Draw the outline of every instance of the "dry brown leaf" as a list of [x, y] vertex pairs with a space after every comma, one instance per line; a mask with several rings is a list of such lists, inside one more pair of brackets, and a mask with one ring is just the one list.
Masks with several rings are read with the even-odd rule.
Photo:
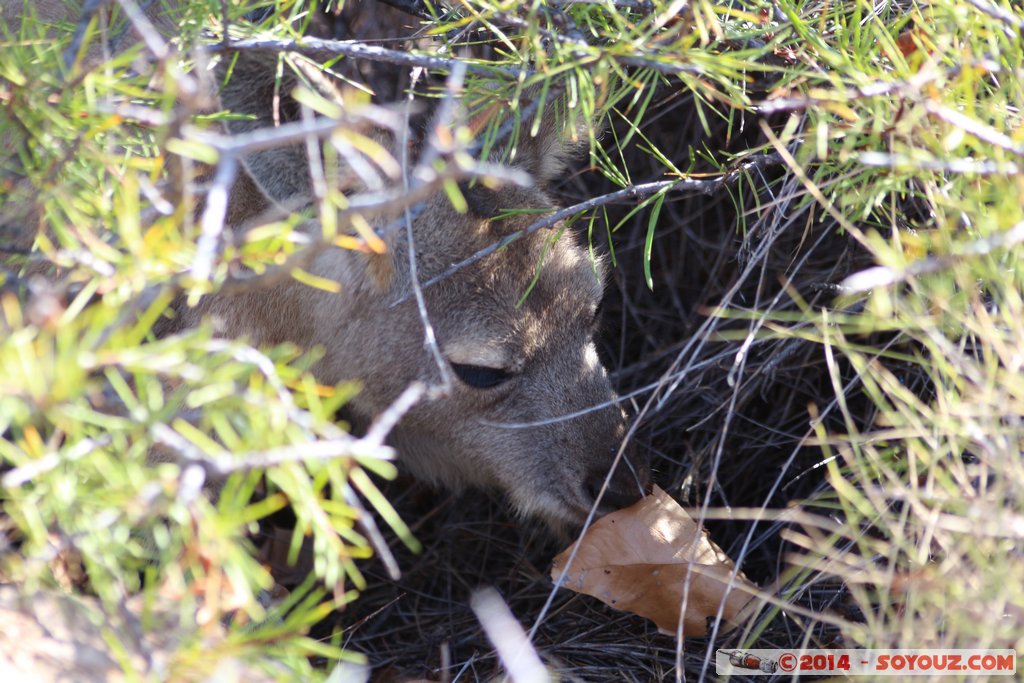
[[689, 589], [683, 621], [683, 633], [687, 636], [707, 635], [707, 618], [716, 616], [724, 599], [723, 622], [731, 627], [741, 622], [741, 613], [758, 591], [756, 586], [739, 573], [729, 586], [734, 564], [677, 503], [660, 488], [654, 487], [653, 493], [629, 508], [614, 512], [596, 521], [582, 538], [555, 558], [551, 573], [553, 580], [557, 580], [577, 545], [576, 555], [566, 574], [563, 587], [598, 598], [614, 608], [635, 613], [652, 620], [662, 632], [673, 634], [677, 632], [685, 587], [689, 576]]

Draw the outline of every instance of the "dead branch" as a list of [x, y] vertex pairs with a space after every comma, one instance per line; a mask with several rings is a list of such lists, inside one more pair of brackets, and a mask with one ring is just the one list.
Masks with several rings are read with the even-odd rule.
[[413, 53], [385, 48], [356, 41], [329, 40], [306, 37], [299, 40], [269, 39], [250, 39], [234, 41], [229, 45], [210, 46], [213, 52], [232, 51], [253, 51], [292, 52], [315, 58], [324, 58], [342, 55], [353, 58], [369, 60], [410, 67], [419, 67], [434, 71], [451, 71], [457, 63], [464, 63], [467, 71], [491, 77], [518, 78], [520, 70], [479, 62], [469, 63], [462, 60]]
[[[550, 228], [562, 221], [594, 208], [622, 201], [643, 199], [659, 193], [700, 193], [709, 195], [721, 187], [734, 181], [747, 172], [781, 162], [780, 156], [774, 154], [768, 154], [756, 158], [720, 176], [710, 179], [685, 178], [674, 180], [658, 181], [636, 185], [630, 185], [623, 189], [590, 199], [552, 213], [521, 230], [514, 232], [463, 260], [423, 283], [424, 289], [446, 279], [461, 269], [479, 261], [516, 240], [545, 228]], [[393, 304], [401, 303], [404, 298]]]

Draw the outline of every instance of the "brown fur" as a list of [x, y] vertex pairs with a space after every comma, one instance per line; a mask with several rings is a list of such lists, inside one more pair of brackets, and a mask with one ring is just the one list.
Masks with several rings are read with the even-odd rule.
[[[442, 354], [449, 363], [501, 369], [510, 379], [492, 388], [473, 388], [454, 376], [451, 396], [418, 404], [401, 421], [390, 437], [406, 467], [419, 478], [451, 488], [478, 486], [503, 490], [521, 513], [540, 516], [556, 526], [579, 524], [590, 509], [623, 438], [627, 422], [620, 406], [592, 408], [617, 399], [593, 343], [594, 315], [603, 293], [603, 265], [594, 263], [569, 233], [555, 240], [557, 227], [529, 235], [423, 291]], [[175, 319], [161, 324], [163, 334], [171, 334], [210, 319], [218, 335], [247, 338], [254, 346], [288, 342], [324, 352], [312, 371], [322, 384], [361, 379], [365, 387], [348, 405], [354, 422], [363, 426], [383, 410], [413, 381], [438, 382], [439, 371], [424, 343], [424, 328], [413, 297], [407, 245], [402, 230], [385, 256], [372, 256], [332, 247], [321, 252], [307, 270], [341, 284], [340, 294], [329, 293], [289, 280], [267, 288], [207, 296], [194, 309], [178, 301]], [[562, 169], [571, 148], [549, 114], [538, 136], [522, 131], [516, 154], [496, 154], [534, 175], [536, 186], [526, 189], [466, 189], [470, 212], [460, 215], [443, 194], [429, 199], [414, 221], [413, 234], [421, 282], [540, 217], [535, 213], [493, 219], [503, 209], [551, 209], [555, 204], [544, 189]], [[234, 187], [229, 220], [238, 226], [277, 202], [293, 207], [309, 202], [308, 162], [302, 146], [263, 151], [244, 159], [248, 174]], [[234, 75], [220, 94], [224, 108], [255, 115], [256, 119], [228, 124], [234, 133], [273, 125], [274, 63], [265, 56], [242, 55], [234, 68]], [[633, 471], [623, 462], [604, 501], [621, 504], [640, 495], [647, 469], [635, 461]], [[583, 415], [533, 427], [511, 428], [506, 424], [537, 422], [581, 411]], [[520, 307], [517, 303], [530, 286], [543, 259], [540, 275]]]

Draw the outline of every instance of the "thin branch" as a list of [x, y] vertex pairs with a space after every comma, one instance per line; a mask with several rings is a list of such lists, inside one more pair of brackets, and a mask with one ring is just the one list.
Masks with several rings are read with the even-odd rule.
[[[525, 19], [500, 11], [488, 12], [488, 17], [496, 19], [498, 24], [504, 24], [527, 32], [534, 31], [545, 39], [564, 45], [573, 50], [573, 56], [583, 64], [590, 63], [604, 57], [610, 57], [623, 66], [649, 69], [673, 76], [682, 73], [689, 73], [700, 76], [705, 75], [705, 70], [699, 66], [680, 63], [680, 55], [676, 53], [661, 55], [635, 50], [629, 55], [610, 55], [599, 45], [593, 45], [584, 38], [582, 32], [572, 27], [565, 33], [544, 28], [538, 25], [534, 18]], [[564, 22], [569, 21], [568, 16], [561, 13], [560, 8], [553, 8]], [[665, 57], [669, 61], [660, 61]]]
[[329, 40], [305, 37], [298, 40], [270, 39], [249, 39], [234, 41], [228, 46], [212, 46], [210, 51], [251, 51], [292, 52], [315, 58], [333, 57], [338, 55], [411, 67], [418, 67], [435, 71], [450, 71], [458, 64], [464, 64], [467, 71], [488, 76], [501, 76], [512, 79], [519, 78], [519, 70], [480, 62], [468, 63], [461, 60], [413, 53], [385, 48], [356, 41]]
[[[942, 78], [949, 79], [955, 78], [962, 72], [963, 64], [957, 64], [946, 69], [929, 68], [923, 69], [912, 77], [906, 80], [882, 81], [868, 85], [851, 87], [844, 90], [830, 90], [827, 96], [808, 96], [779, 98], [765, 101], [755, 106], [754, 110], [763, 115], [775, 113], [809, 109], [835, 103], [848, 103], [852, 101], [880, 97], [887, 97], [917, 95], [923, 91], [927, 85]], [[998, 64], [985, 62], [985, 68], [994, 73], [999, 71]], [[979, 65], [980, 61], [969, 64], [972, 68]]]
[[[499, 76], [508, 79], [519, 79], [525, 68], [501, 66], [485, 62], [475, 62], [389, 49], [357, 41], [331, 40], [305, 37], [297, 40], [264, 38], [233, 41], [230, 45], [211, 46], [211, 51], [251, 51], [292, 52], [315, 58], [334, 57], [338, 55], [436, 71], [451, 71], [457, 63], [464, 64], [468, 72], [491, 77]], [[536, 27], [526, 20], [499, 12], [495, 18], [516, 28], [539, 31], [542, 36], [574, 48], [574, 57], [587, 63], [609, 56], [621, 65], [654, 70], [669, 75], [684, 73], [703, 75], [704, 69], [696, 65], [679, 63], [678, 56], [665, 55], [666, 62], [657, 54], [608, 55], [601, 47], [591, 45], [581, 37], [567, 35]]]
[[1024, 167], [1012, 162], [1004, 162], [989, 160], [980, 160], [968, 157], [963, 157], [939, 159], [935, 158], [921, 159], [906, 155], [869, 151], [859, 153], [856, 157], [857, 162], [866, 166], [886, 168], [897, 170], [932, 171], [943, 173], [959, 173], [986, 176], [991, 175], [1014, 176], [1024, 171]]
[[[626, 9], [636, 10], [648, 15], [653, 9], [653, 3], [649, 0], [548, 0], [547, 5], [554, 8], [564, 9], [577, 5], [598, 5]], [[382, 3], [405, 13], [427, 20], [432, 20], [436, 18], [423, 0], [377, 0]]]
[[112, 437], [107, 433], [95, 439], [85, 438], [72, 446], [61, 451], [52, 451], [37, 459], [30, 461], [26, 464], [15, 468], [5, 473], [0, 482], [6, 489], [14, 489], [60, 466], [72, 463], [101, 448], [106, 448], [112, 441]]
[[[368, 213], [400, 212], [427, 199], [442, 189], [445, 182], [484, 178], [521, 185], [529, 185], [529, 176], [522, 171], [489, 164], [478, 164], [468, 167], [452, 164], [440, 173], [431, 170], [432, 177], [412, 186], [408, 191], [400, 188], [350, 197], [348, 207], [338, 212], [338, 228], [347, 227], [353, 216]], [[283, 264], [258, 275], [241, 276], [230, 276], [218, 290], [218, 295], [235, 294], [273, 286], [291, 276], [295, 268], [305, 267], [325, 248], [331, 246], [332, 242], [317, 238], [292, 255]]]
[[610, 6], [617, 8], [626, 9], [637, 10], [644, 14], [650, 14], [653, 10], [653, 3], [649, 0], [548, 0], [547, 5], [564, 9], [577, 5], [589, 5]]
[[270, 128], [262, 128], [251, 132], [235, 134], [229, 136], [210, 132], [204, 129], [186, 128], [185, 133], [188, 138], [212, 146], [220, 152], [239, 156], [253, 152], [304, 142], [311, 135], [325, 138], [337, 130], [358, 128], [360, 124], [389, 128], [396, 131], [402, 123], [401, 117], [387, 108], [367, 105], [356, 111], [346, 110], [341, 119], [321, 118], [312, 123], [297, 121]]
[[229, 28], [230, 27], [229, 3], [225, 0], [221, 0], [220, 2], [222, 26], [222, 45], [228, 47], [231, 41]]
[[117, 0], [132, 26], [142, 39], [150, 53], [158, 60], [164, 62], [170, 53], [167, 43], [140, 7], [132, 0]]
[[[408, 206], [404, 212], [410, 279], [424, 333], [424, 343], [431, 354], [441, 377], [441, 385], [432, 388], [431, 393], [442, 397], [450, 394], [452, 385], [448, 366], [438, 345], [435, 332], [429, 317], [419, 280], [412, 212]], [[455, 115], [455, 103], [462, 90], [466, 68], [460, 63], [452, 71], [447, 81], [445, 97], [435, 114], [427, 151], [421, 156], [420, 165], [429, 169], [442, 152], [437, 130], [450, 128]], [[401, 144], [401, 169], [403, 186], [407, 192], [410, 187], [408, 163], [408, 132], [410, 128], [409, 120], [414, 100], [415, 83], [424, 71], [418, 68], [413, 70], [405, 112], [406, 120], [403, 128]]]
[[966, 258], [985, 256], [998, 249], [1009, 249], [1024, 242], [1024, 221], [1009, 229], [956, 247], [956, 253], [933, 256], [913, 262], [902, 268], [894, 268], [886, 266], [875, 266], [850, 275], [839, 286], [842, 293], [858, 293], [892, 285], [911, 278], [944, 270]]
[[154, 441], [173, 450], [183, 466], [197, 465], [205, 471], [208, 477], [223, 478], [235, 473], [268, 468], [289, 463], [307, 463], [313, 461], [327, 461], [345, 457], [374, 457], [380, 459], [394, 459], [394, 451], [390, 447], [370, 444], [345, 434], [340, 435], [334, 439], [317, 441], [237, 455], [215, 456], [205, 453], [164, 423], [153, 424], [151, 432]]
[[200, 234], [197, 244], [197, 252], [190, 273], [196, 282], [205, 281], [210, 275], [216, 254], [220, 251], [219, 247], [225, 224], [229, 200], [229, 195], [238, 172], [238, 160], [235, 154], [222, 154], [206, 202], [200, 224]]
[[551, 680], [532, 643], [520, 624], [498, 592], [492, 586], [475, 591], [470, 597], [470, 606], [481, 624], [488, 638], [494, 646], [497, 654], [512, 683], [534, 683]]
[[1024, 18], [1019, 17], [1008, 11], [994, 4], [990, 3], [985, 0], [965, 0], [971, 5], [980, 12], [998, 20], [1006, 25], [1005, 30], [1008, 37], [1012, 38], [1019, 37], [1019, 33], [1024, 32]]
[[[632, 185], [617, 191], [587, 200], [552, 213], [521, 230], [512, 233], [454, 265], [423, 283], [424, 289], [448, 278], [460, 270], [481, 260], [494, 253], [516, 240], [534, 233], [540, 230], [553, 227], [560, 221], [573, 217], [585, 211], [624, 200], [631, 200], [643, 199], [659, 193], [679, 192], [700, 193], [709, 195], [721, 187], [735, 180], [746, 172], [780, 162], [780, 157], [775, 154], [767, 154], [759, 157], [721, 176], [711, 179], [700, 179], [686, 178], [675, 180], [658, 181], [637, 185]], [[393, 303], [392, 306], [402, 302], [405, 297]]]
[[930, 101], [925, 101], [925, 108], [929, 113], [941, 119], [947, 123], [968, 133], [982, 141], [1018, 156], [1024, 156], [1024, 145], [1018, 144], [1011, 138], [998, 130], [947, 106], [936, 104]]
[[398, 581], [401, 577], [401, 571], [385, 539], [380, 531], [372, 514], [367, 511], [355, 491], [350, 486], [345, 486], [343, 492], [345, 503], [357, 511], [356, 523], [361, 529], [384, 566], [391, 581]]
[[[237, 176], [240, 158], [245, 154], [265, 149], [274, 148], [331, 134], [340, 128], [349, 128], [368, 120], [362, 114], [350, 114], [341, 119], [305, 120], [280, 126], [269, 130], [263, 129], [246, 134], [227, 136], [201, 131], [192, 131], [190, 137], [214, 147], [219, 153], [220, 157], [201, 219], [197, 252], [191, 271], [192, 278], [198, 282], [209, 278], [225, 226], [230, 192]], [[389, 112], [372, 107], [371, 112], [380, 116], [376, 121], [377, 125], [400, 124]]]
[[390, 432], [405, 415], [426, 393], [426, 386], [419, 382], [413, 382], [384, 411], [378, 414], [369, 427], [365, 435], [361, 440], [371, 448], [383, 446], [384, 441]]

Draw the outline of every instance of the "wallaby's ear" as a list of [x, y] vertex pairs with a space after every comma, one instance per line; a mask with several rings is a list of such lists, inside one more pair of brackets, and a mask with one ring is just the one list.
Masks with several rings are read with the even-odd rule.
[[532, 116], [521, 122], [519, 134], [514, 155], [522, 160], [513, 159], [513, 165], [519, 165], [533, 175], [537, 183], [543, 187], [563, 178], [568, 164], [577, 159], [584, 153], [588, 146], [587, 130], [582, 118], [572, 112], [559, 111], [556, 115], [545, 115], [541, 117], [535, 133], [533, 131], [535, 121]]
[[[233, 115], [224, 123], [230, 133], [239, 134], [263, 131], [272, 136], [275, 126], [303, 120], [301, 106], [291, 95], [301, 83], [314, 89], [328, 101], [343, 102], [342, 96], [328, 76], [300, 61], [284, 64], [275, 53], [243, 52], [225, 59], [219, 66], [221, 107]], [[305, 143], [292, 143], [248, 153], [242, 160], [244, 171], [233, 189], [228, 219], [236, 224], [260, 215], [275, 206], [290, 211], [304, 209], [313, 202], [310, 161]], [[345, 193], [369, 189], [398, 173], [398, 166], [389, 151], [394, 145], [389, 129], [368, 123], [369, 130], [352, 131], [361, 138], [359, 148], [344, 136], [331, 140], [340, 155], [335, 176], [327, 179]], [[390, 234], [372, 244], [370, 240], [361, 246], [354, 242], [347, 246], [365, 252], [365, 259], [353, 259], [349, 266], [365, 268], [365, 277], [348, 278], [372, 287], [379, 293], [402, 285], [401, 239]], [[310, 223], [309, 229], [316, 231], [315, 223]]]
[[[276, 126], [303, 120], [302, 106], [293, 95], [298, 87], [309, 87], [325, 100], [345, 107], [345, 99], [332, 77], [301, 59], [284, 64], [279, 55], [245, 51], [219, 65], [221, 107], [233, 116], [226, 119], [227, 131], [236, 134], [260, 131], [272, 137]], [[395, 125], [394, 121], [383, 122], [364, 114], [348, 133], [333, 136], [330, 142], [338, 152], [338, 161], [327, 181], [346, 195], [358, 191], [379, 189], [387, 178], [396, 179], [400, 168], [389, 151], [394, 147], [393, 134], [388, 125]], [[303, 209], [312, 203], [311, 165], [307, 145], [300, 141], [247, 153], [242, 160], [244, 168], [255, 187], [270, 200], [290, 211]], [[312, 160], [319, 165], [323, 161], [319, 157]]]
[[470, 127], [477, 135], [488, 135], [488, 129], [501, 130], [512, 126], [505, 139], [497, 141], [494, 152], [489, 155], [492, 161], [506, 163], [530, 173], [537, 184], [543, 187], [562, 177], [568, 164], [583, 154], [588, 145], [588, 122], [579, 109], [569, 110], [565, 96], [542, 92], [537, 88], [530, 88], [523, 92], [513, 114], [507, 103], [495, 102], [474, 116], [470, 122]]

